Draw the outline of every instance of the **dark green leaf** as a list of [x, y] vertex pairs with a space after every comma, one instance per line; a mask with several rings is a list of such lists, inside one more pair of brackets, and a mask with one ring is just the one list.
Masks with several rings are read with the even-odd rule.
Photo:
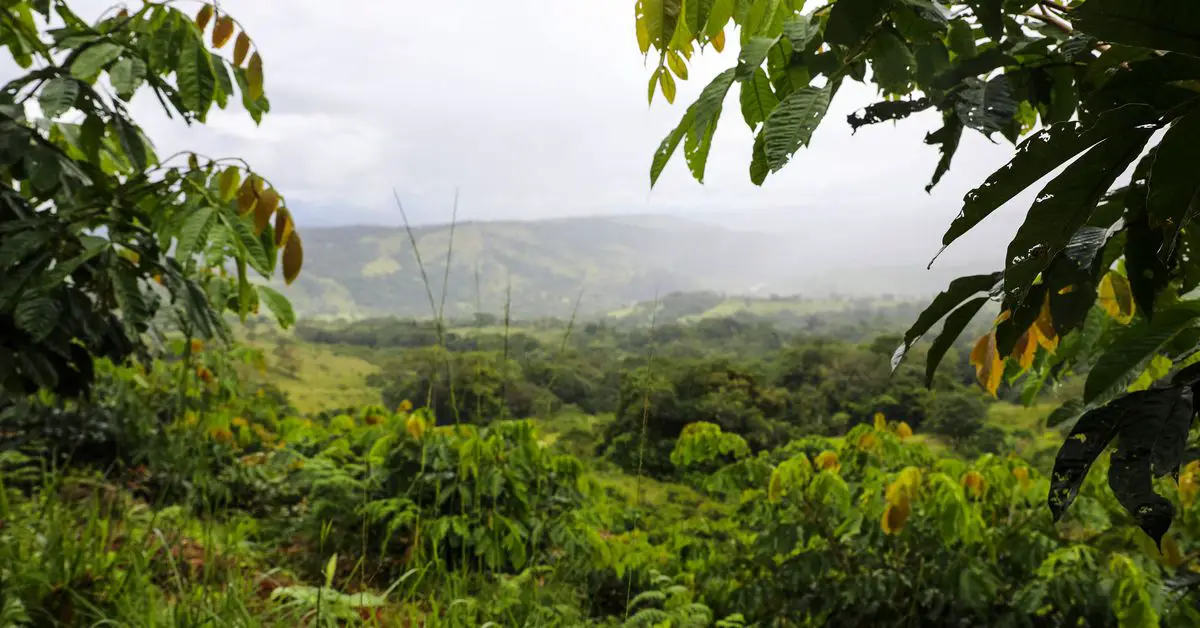
[[985, 304], [990, 300], [985, 296], [969, 301], [949, 314], [946, 318], [941, 332], [931, 345], [928, 353], [926, 365], [926, 386], [931, 387], [936, 370], [945, 354], [970, 322]]
[[219, 216], [233, 237], [229, 238], [240, 253], [239, 257], [244, 259], [249, 265], [265, 277], [269, 277], [271, 264], [267, 257], [261, 243], [254, 233], [251, 215], [246, 219], [221, 212]]
[[1168, 249], [1173, 248], [1179, 230], [1200, 212], [1200, 170], [1196, 169], [1200, 161], [1200, 109], [1197, 109], [1175, 122], [1166, 133], [1158, 147], [1150, 174], [1147, 207], [1150, 221], [1164, 228]]
[[1148, 318], [1153, 318], [1158, 297], [1171, 280], [1176, 258], [1172, 253], [1163, 254], [1169, 247], [1163, 230], [1150, 225], [1145, 209], [1146, 189], [1144, 185], [1133, 185], [1127, 195], [1128, 208], [1135, 210], [1126, 216], [1125, 231], [1126, 237], [1125, 256], [1126, 270], [1134, 300], [1141, 313]]
[[950, 65], [949, 53], [942, 41], [936, 39], [929, 42], [920, 42], [915, 44], [914, 53], [917, 64], [916, 79], [922, 86], [932, 85], [936, 77], [944, 73]]
[[211, 207], [201, 207], [190, 213], [184, 221], [181, 227], [177, 247], [175, 251], [175, 256], [182, 264], [186, 264], [190, 259], [200, 248], [207, 236], [209, 230], [214, 221], [217, 210]]
[[751, 181], [756, 185], [762, 185], [770, 171], [765, 151], [765, 138], [764, 133], [760, 132], [756, 135], [752, 153], [752, 160], [749, 168]]
[[689, 107], [689, 114], [691, 118], [691, 126], [687, 129], [685, 145], [685, 155], [689, 168], [696, 179], [702, 183], [708, 154], [715, 129], [719, 120], [724, 100], [734, 79], [735, 69], [724, 71], [712, 80], [702, 91], [696, 102]]
[[54, 118], [73, 107], [79, 94], [79, 86], [76, 80], [65, 77], [57, 77], [47, 82], [38, 95], [38, 99], [43, 115], [47, 118]]
[[874, 103], [847, 117], [848, 122], [855, 132], [861, 126], [879, 123], [885, 121], [892, 121], [907, 118], [913, 114], [930, 108], [934, 104], [928, 98], [920, 98], [915, 100], [891, 100]]
[[48, 295], [43, 293], [27, 293], [14, 310], [14, 321], [18, 328], [28, 333], [32, 338], [34, 342], [41, 342], [53, 331], [58, 324], [61, 311], [56, 301]]
[[148, 161], [147, 149], [138, 128], [123, 116], [115, 115], [114, 122], [120, 143], [122, 148], [130, 162], [136, 170], [144, 170]]
[[759, 124], [763, 123], [779, 102], [772, 89], [768, 78], [765, 72], [760, 68], [754, 72], [752, 79], [741, 84], [740, 99], [743, 117], [753, 132]]
[[715, 36], [722, 31], [733, 15], [736, 0], [713, 0], [711, 9], [704, 30], [705, 35], [710, 38]]
[[1120, 504], [1133, 515], [1139, 526], [1160, 545], [1163, 536], [1169, 528], [1174, 514], [1174, 509], [1170, 502], [1154, 492], [1152, 478], [1176, 471], [1183, 457], [1193, 414], [1193, 392], [1189, 386], [1178, 386], [1169, 388], [1151, 390], [1130, 394], [1129, 408], [1120, 430], [1117, 446], [1111, 458], [1109, 473], [1109, 484]]
[[997, 68], [1016, 63], [1016, 60], [997, 48], [990, 48], [979, 54], [958, 60], [949, 70], [937, 75], [934, 81], [934, 87], [941, 89], [949, 89], [961, 83], [970, 78], [988, 74]]
[[1130, 395], [1109, 405], [1091, 410], [1081, 416], [1058, 452], [1050, 478], [1051, 484], [1048, 496], [1048, 503], [1055, 522], [1059, 520], [1074, 500], [1092, 464], [1118, 433], [1127, 414], [1135, 410], [1133, 402], [1138, 398]]
[[128, 100], [134, 93], [145, 79], [147, 68], [145, 62], [135, 57], [125, 57], [118, 61], [110, 70], [110, 76], [113, 87], [121, 98]]
[[898, 367], [909, 349], [935, 324], [965, 301], [981, 292], [991, 292], [1003, 275], [998, 272], [993, 274], [964, 276], [953, 280], [945, 291], [939, 293], [919, 316], [916, 322], [906, 331], [903, 342], [893, 354], [891, 361], [893, 371]]
[[123, 49], [120, 45], [109, 42], [99, 42], [88, 47], [76, 57], [71, 66], [70, 71], [72, 76], [77, 79], [89, 82], [93, 81], [102, 70], [121, 55]]
[[[956, 58], [967, 58], [974, 57], [977, 51], [976, 44], [976, 39], [971, 26], [966, 20], [960, 19], [952, 21], [949, 28], [947, 37], [950, 50], [955, 54]], [[979, 74], [975, 72], [969, 75]]]
[[1089, 373], [1085, 384], [1083, 398], [1084, 403], [1102, 402], [1107, 398], [1111, 398], [1126, 388], [1141, 371], [1143, 367], [1162, 347], [1183, 330], [1193, 326], [1200, 313], [1200, 303], [1187, 303], [1162, 311], [1152, 320], [1142, 320], [1116, 338], [1112, 344], [1101, 355]]
[[811, 41], [820, 33], [819, 26], [814, 25], [810, 17], [805, 15], [798, 15], [787, 20], [783, 25], [783, 37], [787, 38], [795, 51], [801, 51], [806, 49]]
[[825, 30], [825, 40], [831, 44], [852, 47], [857, 45], [867, 38], [876, 24], [881, 20], [890, 0], [839, 0], [833, 4]]
[[963, 128], [963, 123], [957, 114], [953, 111], [948, 111], [943, 114], [944, 124], [942, 128], [937, 131], [929, 133], [924, 140], [926, 144], [940, 146], [940, 158], [930, 182], [925, 188], [925, 192], [930, 192], [948, 171], [961, 139]]
[[133, 270], [119, 265], [111, 269], [110, 276], [115, 296], [126, 326], [138, 333], [144, 330], [151, 314], [150, 309], [140, 289], [137, 276]]
[[189, 36], [184, 39], [183, 47], [180, 53], [179, 64], [177, 71], [179, 94], [185, 107], [202, 118], [211, 106], [215, 94], [216, 78], [211, 55], [198, 36]]
[[987, 135], [1004, 130], [1017, 112], [1018, 104], [1013, 98], [1010, 80], [1002, 74], [986, 82], [974, 77], [965, 78], [966, 88], [959, 92], [956, 104], [956, 113], [965, 126], [981, 131]]
[[971, 7], [984, 31], [988, 37], [998, 42], [1002, 38], [1004, 33], [1003, 12], [1003, 0], [968, 0], [967, 4]]
[[281, 327], [285, 329], [295, 323], [295, 314], [291, 305], [287, 298], [275, 290], [261, 284], [257, 288], [259, 295], [261, 301], [266, 303], [267, 306], [275, 316]]
[[662, 171], [682, 140], [693, 125], [694, 111], [689, 108], [675, 129], [668, 134], [661, 143], [653, 158], [650, 173], [651, 188], [655, 185]]
[[824, 117], [828, 107], [831, 93], [830, 85], [823, 88], [805, 87], [795, 90], [784, 99], [767, 118], [764, 127], [765, 142], [764, 149], [772, 173], [781, 169], [798, 149], [808, 144], [814, 131]]
[[1200, 57], [1200, 5], [1192, 0], [1088, 0], [1073, 11], [1072, 16], [1076, 27], [1092, 36], [1110, 42], [1159, 50], [1169, 50]]
[[31, 254], [43, 248], [50, 240], [50, 236], [47, 232], [36, 230], [23, 230], [18, 232], [6, 234], [0, 242], [0, 269], [6, 269], [21, 261]]
[[911, 83], [916, 72], [917, 62], [907, 44], [891, 32], [883, 32], [873, 38], [870, 55], [874, 81], [882, 92], [894, 94], [907, 94], [911, 89]]
[[1012, 295], [1022, 295], [1033, 280], [1066, 245], [1079, 228], [1085, 225], [1097, 204], [1116, 178], [1138, 155], [1154, 130], [1138, 127], [1105, 139], [1068, 166], [1041, 191], [1008, 247], [1005, 275], [1005, 290]]

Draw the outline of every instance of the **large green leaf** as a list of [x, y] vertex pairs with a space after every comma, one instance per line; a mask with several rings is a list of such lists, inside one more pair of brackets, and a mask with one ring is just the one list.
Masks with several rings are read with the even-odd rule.
[[1200, 109], [1196, 109], [1174, 123], [1164, 136], [1158, 147], [1149, 178], [1147, 205], [1149, 217], [1152, 222], [1163, 226], [1166, 233], [1168, 246], [1172, 248], [1179, 229], [1193, 217], [1200, 213], [1200, 170], [1196, 169], [1200, 161]]
[[132, 269], [117, 266], [111, 268], [110, 273], [113, 290], [125, 324], [137, 333], [144, 330], [151, 313], [150, 307], [141, 291], [138, 278]]
[[885, 32], [873, 37], [870, 56], [874, 81], [881, 91], [892, 94], [907, 94], [911, 89], [911, 84], [917, 68], [917, 61], [906, 43], [890, 32]]
[[713, 0], [711, 8], [704, 28], [704, 32], [707, 37], [712, 38], [722, 31], [725, 26], [733, 16], [736, 0]]
[[949, 169], [962, 137], [963, 123], [957, 114], [952, 111], [948, 111], [943, 114], [943, 127], [926, 135], [924, 142], [929, 145], [939, 145], [940, 158], [930, 182], [925, 188], [925, 192], [930, 192], [940, 181]]
[[967, 4], [971, 7], [986, 35], [997, 42], [1003, 37], [1004, 32], [1003, 9], [1004, 0], [967, 0]]
[[61, 315], [61, 311], [56, 300], [49, 295], [40, 293], [26, 293], [17, 305], [13, 313], [14, 321], [18, 328], [28, 333], [34, 342], [41, 342], [51, 333], [58, 324]]
[[691, 105], [685, 119], [690, 115], [692, 125], [686, 130], [685, 155], [690, 171], [696, 179], [702, 183], [709, 150], [711, 146], [712, 138], [719, 120], [725, 98], [734, 80], [735, 69], [729, 69], [715, 77], [702, 91], [696, 101]]
[[183, 104], [189, 110], [203, 116], [211, 106], [215, 94], [216, 78], [211, 55], [198, 36], [186, 36], [180, 54], [177, 72], [179, 94]]
[[1011, 161], [988, 177], [984, 183], [967, 194], [962, 209], [943, 237], [943, 245], [949, 245], [1005, 203], [1072, 158], [1120, 129], [1142, 123], [1153, 118], [1153, 109], [1141, 106], [1126, 106], [1103, 116], [1094, 125], [1086, 128], [1078, 122], [1063, 122], [1038, 132], [1021, 143]]
[[223, 212], [218, 214], [231, 236], [230, 241], [239, 252], [239, 257], [243, 259], [253, 268], [265, 277], [269, 277], [271, 264], [260, 241], [254, 233], [252, 223], [247, 219]]
[[147, 70], [145, 62], [135, 57], [126, 57], [119, 60], [110, 70], [110, 76], [113, 87], [121, 98], [128, 100], [145, 79]]
[[47, 82], [38, 95], [38, 101], [43, 114], [47, 118], [53, 118], [65, 112], [74, 105], [79, 93], [79, 84], [75, 79], [64, 77], [57, 77]]
[[1151, 225], [1145, 210], [1146, 190], [1145, 185], [1132, 185], [1127, 194], [1127, 208], [1131, 210], [1125, 216], [1125, 263], [1134, 301], [1142, 314], [1149, 318], [1154, 316], [1158, 297], [1171, 281], [1175, 255], [1160, 255], [1169, 248], [1163, 230]]
[[847, 116], [847, 120], [853, 132], [862, 126], [880, 123], [886, 121], [893, 121], [906, 118], [915, 113], [929, 109], [933, 106], [933, 101], [923, 97], [915, 100], [886, 100], [871, 104], [856, 112]]
[[917, 320], [906, 332], [902, 343], [893, 354], [891, 361], [893, 371], [899, 366], [909, 349], [939, 321], [965, 301], [981, 292], [993, 291], [1003, 275], [998, 272], [989, 274], [964, 276], [953, 280], [945, 291], [939, 293], [919, 316]]
[[1088, 404], [1113, 397], [1125, 388], [1141, 371], [1144, 365], [1172, 339], [1183, 330], [1193, 326], [1200, 315], [1200, 303], [1186, 303], [1162, 311], [1152, 320], [1142, 320], [1119, 336], [1101, 355], [1089, 373], [1084, 388], [1083, 401]]
[[122, 115], [116, 115], [113, 122], [116, 128], [118, 139], [121, 147], [134, 169], [139, 171], [146, 168], [149, 156], [147, 148], [138, 127]]
[[808, 144], [814, 131], [820, 123], [828, 109], [831, 93], [831, 87], [827, 84], [824, 88], [806, 87], [795, 90], [784, 99], [767, 118], [764, 127], [764, 149], [772, 173], [781, 169], [798, 149]]
[[783, 36], [788, 39], [795, 51], [800, 51], [806, 49], [811, 41], [820, 34], [819, 26], [813, 23], [812, 19], [806, 15], [797, 15], [784, 22], [783, 27]]
[[71, 75], [77, 79], [92, 82], [102, 70], [121, 55], [124, 49], [119, 44], [103, 41], [89, 46], [74, 59], [70, 69]]
[[779, 99], [775, 95], [767, 75], [761, 68], [757, 68], [750, 80], [741, 83], [740, 101], [743, 118], [753, 131], [766, 119], [779, 103]]
[[879, 22], [891, 0], [837, 0], [830, 11], [825, 30], [825, 38], [828, 43], [850, 47], [855, 46], [866, 39], [875, 25]]
[[753, 37], [742, 46], [739, 55], [736, 71], [736, 79], [744, 81], [750, 79], [754, 76], [755, 72], [766, 59], [771, 48], [779, 42], [780, 36], [771, 37]]
[[765, 137], [764, 133], [760, 131], [755, 137], [752, 153], [752, 158], [749, 168], [749, 172], [752, 183], [756, 185], [762, 185], [770, 171], [765, 151]]
[[973, 128], [988, 135], [1005, 130], [1017, 112], [1018, 104], [1013, 97], [1011, 83], [1007, 76], [1001, 75], [986, 82], [972, 76], [964, 80], [966, 87], [959, 92], [955, 106], [958, 116], [966, 127]]
[[652, 160], [650, 175], [651, 187], [653, 188], [662, 171], [687, 133], [693, 127], [692, 122], [694, 118], [694, 112], [690, 107], [677, 126], [663, 139]]
[[277, 291], [265, 285], [259, 285], [256, 287], [259, 294], [260, 301], [265, 302], [267, 306], [275, 316], [280, 326], [285, 329], [294, 324], [296, 318], [291, 304], [288, 299]]
[[1064, 169], [1059, 175], [1044, 187], [1028, 212], [1025, 220], [1008, 246], [1004, 289], [1011, 295], [1022, 296], [1034, 279], [1068, 243], [1073, 235], [1087, 222], [1097, 204], [1120, 174], [1136, 159], [1153, 132], [1153, 128], [1139, 127], [1123, 131], [1102, 141]]
[[985, 295], [967, 302], [955, 310], [946, 317], [941, 332], [932, 344], [929, 350], [926, 363], [926, 386], [932, 386], [935, 373], [937, 368], [945, 354], [961, 334], [966, 327], [989, 300]]
[[1076, 27], [1090, 35], [1106, 41], [1156, 50], [1169, 50], [1200, 57], [1200, 4], [1192, 0], [1088, 0], [1073, 11], [1072, 16]]
[[201, 207], [191, 212], [184, 221], [181, 227], [177, 246], [175, 252], [175, 256], [181, 263], [186, 264], [190, 259], [201, 247], [215, 219], [217, 210], [212, 207]]
[[1109, 484], [1120, 504], [1133, 515], [1136, 522], [1158, 545], [1170, 526], [1175, 512], [1172, 504], [1153, 490], [1153, 477], [1177, 471], [1184, 454], [1193, 415], [1193, 392], [1189, 386], [1176, 386], [1171, 388], [1151, 390], [1131, 394], [1132, 399], [1126, 404], [1131, 408], [1121, 426], [1117, 446], [1110, 460]]

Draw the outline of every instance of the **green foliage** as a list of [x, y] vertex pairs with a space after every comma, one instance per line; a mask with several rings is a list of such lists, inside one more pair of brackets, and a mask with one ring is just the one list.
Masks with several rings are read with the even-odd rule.
[[[970, 357], [981, 385], [994, 396], [1003, 382], [1025, 377], [1033, 396], [1048, 382], [1090, 371], [1082, 401], [1070, 400], [1056, 418], [1125, 416], [1122, 400], [1147, 388], [1142, 374], [1165, 359], [1178, 369], [1193, 358], [1196, 346], [1194, 294], [1200, 259], [1192, 254], [1197, 198], [1193, 165], [1200, 156], [1197, 80], [1200, 76], [1200, 12], [1188, 0], [1089, 0], [1069, 4], [964, 0], [947, 3], [843, 0], [812, 8], [786, 1], [753, 3], [751, 10], [715, 15], [723, 28], [730, 20], [744, 32], [736, 79], [757, 83], [758, 64], [764, 64], [767, 83], [787, 86], [756, 140], [749, 173], [756, 184], [786, 164], [820, 122], [828, 101], [845, 80], [870, 81], [886, 100], [850, 117], [852, 126], [902, 118], [933, 107], [942, 113], [943, 127], [925, 138], [942, 151], [930, 188], [947, 172], [965, 128], [1020, 143], [1011, 162], [965, 196], [962, 210], [942, 239], [947, 247], [1006, 202], [1051, 173], [1008, 245], [1002, 273], [958, 279], [917, 318], [892, 360], [895, 369], [915, 340], [944, 318], [943, 334], [927, 357], [930, 380], [946, 347], [980, 306], [983, 290], [1002, 307], [993, 331], [978, 340]], [[1115, 492], [1151, 537], [1160, 538], [1169, 524], [1170, 514], [1150, 488], [1151, 447], [1118, 445], [1111, 481]], [[691, 53], [694, 46], [717, 45], [716, 30], [691, 31], [678, 21], [672, 36], [640, 41], [642, 52]], [[1194, 417], [1190, 384], [1185, 383], [1179, 409], [1156, 415], [1153, 424], [1174, 435], [1187, 431]], [[1090, 311], [1097, 303], [1130, 329], [1086, 329]], [[1138, 312], [1116, 300], [1109, 272], [1121, 269]], [[666, 142], [654, 158], [651, 185], [675, 146]], [[1142, 417], [1115, 420], [1110, 430], [1125, 432], [1141, 425]], [[805, 23], [800, 46], [789, 40], [784, 24]], [[665, 14], [677, 14], [684, 1], [664, 0]], [[1131, 182], [1113, 190], [1124, 171], [1134, 166]], [[760, 51], [779, 45], [778, 63]], [[772, 119], [787, 122], [772, 134]], [[698, 21], [712, 6], [700, 3]], [[1156, 366], [1150, 382], [1166, 375]], [[1099, 454], [1088, 446], [1087, 462]]]
[[[284, 209], [274, 227], [245, 217], [261, 194], [279, 196], [239, 160], [218, 161], [187, 152], [160, 158], [129, 113], [128, 104], [138, 93], [152, 92], [167, 113], [190, 123], [203, 122], [214, 105], [223, 109], [234, 92], [229, 75], [237, 76], [244, 108], [257, 121], [270, 107], [261, 90], [261, 60], [256, 52], [247, 69], [209, 50], [199, 25], [168, 3], [147, 3], [135, 12], [111, 10], [89, 25], [62, 2], [8, 1], [0, 11], [4, 26], [0, 41], [20, 67], [29, 71], [9, 81], [0, 92], [0, 231], [0, 271], [6, 278], [0, 294], [0, 385], [9, 392], [27, 394], [41, 388], [72, 396], [86, 395], [93, 382], [93, 356], [121, 361], [145, 351], [145, 337], [159, 313], [190, 336], [213, 338], [225, 335], [224, 311], [246, 315], [259, 306], [247, 271], [270, 278], [278, 251], [283, 251], [285, 277], [300, 271], [299, 240]], [[247, 171], [248, 200], [236, 202], [218, 188], [218, 177], [231, 169]], [[285, 326], [291, 321], [285, 298], [268, 292], [267, 301]], [[257, 216], [269, 218], [276, 208], [258, 207]], [[102, 89], [104, 74], [116, 93]]]

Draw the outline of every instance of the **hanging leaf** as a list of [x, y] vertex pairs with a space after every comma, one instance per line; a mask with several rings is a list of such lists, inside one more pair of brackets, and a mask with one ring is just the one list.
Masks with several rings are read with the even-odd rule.
[[1087, 403], [1113, 396], [1129, 385], [1143, 369], [1144, 365], [1172, 339], [1183, 330], [1193, 326], [1200, 315], [1200, 303], [1186, 303], [1160, 312], [1152, 321], [1144, 320], [1116, 338], [1112, 344], [1102, 353], [1090, 371], [1084, 387], [1083, 402]]
[[120, 145], [130, 162], [136, 170], [145, 170], [148, 160], [147, 149], [139, 130], [134, 124], [121, 115], [116, 115], [113, 119]]
[[[713, 0], [710, 12], [704, 28], [704, 32], [713, 42], [719, 53], [723, 49], [724, 39], [724, 28], [733, 16], [737, 0]], [[720, 38], [720, 44], [718, 47], [716, 39]]]
[[813, 133], [825, 115], [830, 101], [831, 91], [830, 85], [821, 88], [809, 87], [799, 88], [789, 94], [770, 114], [764, 124], [764, 149], [771, 171], [775, 172], [782, 168], [796, 151], [803, 146], [807, 146]]
[[915, 322], [905, 333], [903, 342], [894, 352], [891, 361], [891, 366], [893, 373], [900, 364], [910, 348], [931, 328], [964, 302], [980, 293], [993, 290], [1003, 274], [998, 273], [965, 276], [953, 280], [945, 291], [939, 293], [919, 316]]
[[735, 78], [741, 82], [752, 78], [765, 60], [772, 47], [779, 41], [780, 36], [771, 37], [753, 37], [742, 46], [736, 70]]
[[1032, 365], [1037, 354], [1037, 350], [1039, 345], [1038, 332], [1036, 327], [1028, 330], [1019, 337], [1010, 355], [1016, 362], [1022, 372], [1028, 370]]
[[917, 64], [916, 60], [907, 44], [891, 32], [884, 32], [871, 39], [871, 63], [874, 81], [882, 92], [893, 94], [906, 94], [910, 91]]
[[675, 129], [673, 129], [661, 143], [653, 158], [650, 173], [651, 188], [653, 188], [662, 171], [684, 137], [691, 128], [694, 115], [693, 109], [689, 108]]
[[275, 317], [282, 328], [286, 329], [292, 325], [296, 319], [294, 311], [291, 304], [287, 298], [275, 290], [264, 285], [258, 285], [256, 288], [259, 295], [260, 301], [264, 302]]
[[985, 82], [972, 76], [964, 80], [966, 88], [959, 92], [955, 106], [958, 116], [965, 126], [978, 130], [987, 135], [1002, 131], [1008, 126], [1016, 113], [1018, 106], [1012, 95], [1011, 84], [1007, 76], [1002, 75]]
[[255, 205], [254, 210], [255, 233], [260, 235], [270, 222], [271, 218], [279, 204], [279, 197], [277, 192], [272, 187], [265, 190], [259, 198]]
[[254, 232], [253, 227], [247, 219], [237, 217], [224, 213], [218, 213], [219, 217], [231, 236], [230, 240], [240, 253], [240, 257], [252, 268], [265, 277], [270, 277], [273, 260], [269, 259], [261, 242]]
[[237, 201], [239, 214], [244, 215], [254, 209], [259, 197], [259, 188], [261, 188], [261, 183], [257, 176], [251, 175], [244, 180], [237, 193]]
[[787, 20], [783, 25], [783, 36], [788, 39], [792, 46], [793, 50], [798, 51], [805, 50], [813, 39], [819, 35], [820, 31], [819, 26], [814, 25], [810, 17], [803, 15], [797, 15]]
[[1076, 27], [1094, 37], [1110, 42], [1159, 50], [1169, 50], [1200, 57], [1200, 6], [1190, 0], [1090, 0], [1071, 11]]
[[195, 18], [195, 24], [202, 33], [206, 28], [214, 13], [214, 7], [210, 4], [203, 4]]
[[926, 135], [924, 142], [929, 145], [939, 145], [941, 156], [929, 184], [924, 189], [928, 193], [938, 184], [950, 167], [953, 157], [957, 150], [963, 132], [963, 124], [958, 115], [948, 110], [943, 116], [944, 124], [942, 128]]
[[290, 285], [295, 280], [299, 273], [303, 262], [303, 251], [300, 237], [293, 230], [289, 235], [282, 259], [283, 263], [283, 273], [286, 283]]
[[670, 72], [660, 68], [659, 77], [659, 82], [662, 92], [668, 103], [673, 104], [676, 94], [676, 83]]
[[1008, 246], [1005, 276], [1005, 291], [1019, 300], [1033, 280], [1067, 244], [1080, 227], [1084, 226], [1097, 204], [1119, 175], [1138, 155], [1154, 130], [1138, 127], [1104, 140], [1068, 166], [1043, 189], [1028, 212], [1025, 220]]
[[1102, 278], [1099, 289], [1099, 303], [1101, 307], [1111, 317], [1122, 325], [1126, 325], [1130, 323], [1136, 311], [1132, 294], [1128, 280], [1122, 275], [1114, 271], [1110, 271]]
[[276, 213], [275, 225], [273, 231], [275, 248], [281, 247], [285, 241], [289, 238], [291, 233], [294, 228], [294, 224], [291, 218], [289, 210], [285, 207], [280, 207]]
[[76, 80], [65, 77], [55, 77], [47, 82], [38, 95], [38, 102], [44, 116], [52, 119], [67, 111], [75, 105], [79, 92], [79, 86]]
[[672, 72], [682, 80], [688, 80], [688, 71], [686, 63], [682, 57], [676, 51], [672, 50], [667, 53], [667, 63]]
[[203, 116], [211, 106], [215, 93], [216, 79], [211, 56], [198, 38], [190, 36], [184, 38], [183, 46], [179, 57], [179, 66], [177, 71], [179, 95], [185, 107], [189, 110]]
[[234, 199], [237, 194], [240, 180], [240, 172], [238, 168], [234, 166], [230, 166], [221, 172], [218, 178], [218, 189], [220, 197], [223, 201], [228, 202]]
[[1081, 416], [1057, 453], [1051, 477], [1051, 484], [1047, 500], [1054, 520], [1058, 522], [1074, 500], [1091, 466], [1117, 434], [1127, 413], [1132, 410], [1134, 397], [1130, 395], [1106, 406], [1089, 411]]
[[213, 47], [218, 48], [222, 48], [232, 37], [234, 30], [234, 22], [232, 17], [226, 15], [219, 17], [213, 29], [211, 40]]
[[1151, 226], [1145, 209], [1146, 189], [1144, 185], [1132, 185], [1127, 195], [1127, 215], [1125, 219], [1125, 268], [1134, 300], [1139, 310], [1148, 318], [1154, 318], [1156, 301], [1171, 281], [1177, 258], [1167, 243], [1162, 230]]
[[251, 40], [245, 32], [241, 32], [237, 36], [234, 49], [233, 60], [233, 66], [240, 67], [245, 60], [250, 48]]
[[847, 116], [847, 120], [853, 132], [862, 126], [903, 119], [908, 117], [915, 113], [929, 109], [933, 106], [933, 102], [925, 97], [914, 100], [887, 100], [871, 104], [856, 112]]
[[976, 369], [977, 380], [982, 388], [995, 397], [1002, 378], [1004, 369], [1002, 356], [997, 350], [995, 332], [993, 331], [981, 337], [976, 343], [970, 355], [970, 362]]
[[1195, 110], [1173, 123], [1158, 146], [1149, 178], [1147, 205], [1150, 220], [1156, 225], [1162, 225], [1168, 247], [1173, 248], [1179, 230], [1192, 218], [1200, 213], [1200, 178], [1196, 171], [1196, 164], [1200, 162], [1200, 110]]
[[752, 131], [756, 130], [759, 124], [763, 123], [779, 103], [766, 74], [761, 68], [757, 68], [749, 81], [741, 83], [740, 96], [741, 108], [744, 120], [750, 127]]
[[829, 44], [850, 47], [855, 46], [867, 38], [875, 25], [880, 21], [890, 0], [839, 0], [832, 5], [825, 29], [825, 39]]
[[62, 313], [57, 301], [49, 295], [41, 293], [27, 293], [16, 306], [12, 313], [17, 328], [27, 333], [34, 342], [43, 342], [58, 325]]
[[968, 0], [967, 4], [971, 7], [986, 35], [997, 42], [1003, 37], [1004, 32], [1003, 9], [1004, 0]]
[[723, 31], [716, 33], [716, 35], [711, 39], [711, 43], [718, 53], [723, 52], [725, 44], [725, 35]]
[[1170, 527], [1174, 512], [1172, 504], [1153, 490], [1152, 477], [1177, 472], [1182, 460], [1193, 415], [1193, 392], [1189, 386], [1176, 387], [1133, 393], [1126, 398], [1137, 396], [1136, 403], [1125, 417], [1120, 428], [1117, 446], [1111, 458], [1109, 473], [1109, 484], [1120, 504], [1133, 515], [1139, 526], [1161, 547], [1162, 537]]
[[931, 345], [927, 356], [925, 386], [932, 387], [934, 377], [937, 368], [945, 354], [961, 334], [969, 323], [988, 301], [988, 297], [977, 297], [959, 307], [947, 316], [941, 332]]
[[70, 68], [71, 76], [82, 81], [93, 82], [101, 71], [118, 58], [122, 53], [123, 49], [120, 45], [109, 42], [100, 42], [89, 46], [75, 58]]
[[251, 56], [246, 72], [247, 88], [247, 95], [251, 101], [256, 101], [263, 96], [263, 75], [262, 60], [258, 52], [254, 52]]
[[755, 185], [761, 186], [770, 171], [765, 151], [765, 135], [761, 131], [756, 135], [752, 151], [752, 157], [749, 169], [749, 173], [751, 181]]

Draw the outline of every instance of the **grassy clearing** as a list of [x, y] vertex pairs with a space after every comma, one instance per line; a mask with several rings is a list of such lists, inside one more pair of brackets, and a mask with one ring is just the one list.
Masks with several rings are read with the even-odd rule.
[[297, 409], [305, 413], [328, 409], [380, 403], [380, 389], [367, 383], [368, 377], [379, 372], [379, 367], [360, 357], [349, 355], [332, 345], [319, 345], [293, 341], [280, 342], [280, 337], [269, 340], [251, 341], [247, 343], [263, 352], [268, 367], [266, 373], [260, 376], [286, 393]]

